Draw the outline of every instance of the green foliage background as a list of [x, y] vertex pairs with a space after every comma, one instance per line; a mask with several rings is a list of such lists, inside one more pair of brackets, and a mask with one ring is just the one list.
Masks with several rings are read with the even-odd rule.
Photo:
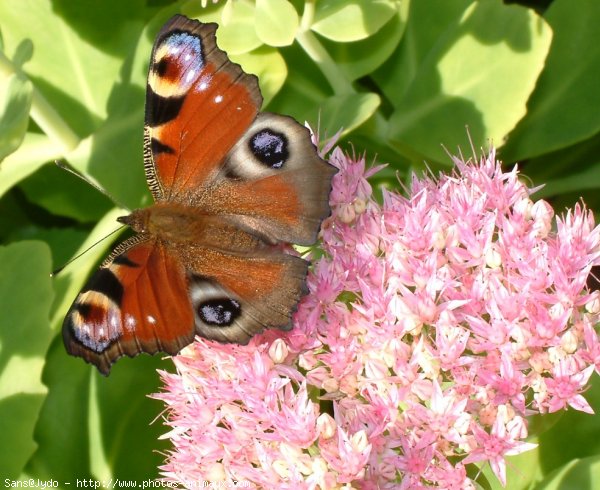
[[[145, 80], [152, 42], [162, 23], [175, 13], [219, 23], [218, 44], [248, 71], [259, 75], [267, 110], [289, 114], [318, 126], [323, 137], [343, 129], [341, 145], [389, 165], [376, 182], [393, 188], [412, 171], [450, 169], [450, 161], [443, 147], [471, 155], [466, 126], [476, 149], [495, 143], [507, 167], [516, 162], [533, 185], [547, 184], [537, 195], [549, 199], [559, 212], [582, 197], [591, 208], [599, 210], [600, 150], [600, 3], [596, 0], [558, 0], [520, 5], [493, 0], [236, 0], [203, 7], [202, 1], [140, 0], [0, 0], [0, 477], [54, 479], [63, 487], [77, 478], [142, 480], [156, 477], [168, 443], [157, 438], [165, 429], [160, 422], [161, 404], [146, 397], [160, 389], [155, 368], [171, 369], [170, 361], [146, 356], [120, 360], [107, 380], [81, 361], [66, 355], [59, 330], [65, 313], [84, 281], [111, 245], [104, 241], [51, 280], [50, 271], [116, 228], [115, 218], [124, 212], [106, 197], [54, 166], [53, 159], [63, 159], [108, 190], [116, 201], [132, 209], [150, 203], [142, 168], [142, 135]], [[533, 420], [533, 439], [541, 443], [539, 449], [509, 460], [509, 488], [600, 488], [600, 423], [597, 417], [572, 412]], [[499, 488], [486, 468], [478, 479], [483, 488]], [[594, 386], [586, 395], [596, 410], [600, 410], [600, 391]]]

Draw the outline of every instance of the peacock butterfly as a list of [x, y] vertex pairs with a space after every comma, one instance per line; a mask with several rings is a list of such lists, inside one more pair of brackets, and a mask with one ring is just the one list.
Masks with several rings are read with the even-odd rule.
[[290, 117], [260, 111], [262, 100], [257, 78], [244, 72], [216, 44], [216, 23], [204, 24], [177, 14], [164, 25], [154, 42], [148, 74], [144, 134], [144, 168], [154, 204], [117, 219], [137, 233], [117, 246], [82, 290], [67, 313], [63, 326], [63, 339], [68, 352], [93, 364], [107, 376], [113, 363], [122, 356], [134, 356], [142, 352], [176, 354], [197, 336], [224, 342], [246, 343], [256, 334], [266, 329], [290, 330], [292, 313], [306, 289], [307, 261], [282, 251], [281, 243], [314, 244], [322, 221], [330, 212], [328, 198], [335, 169], [319, 157], [306, 129]]

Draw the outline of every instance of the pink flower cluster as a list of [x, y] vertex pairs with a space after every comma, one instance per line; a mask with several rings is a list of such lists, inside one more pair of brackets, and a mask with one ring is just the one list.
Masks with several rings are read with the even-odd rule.
[[600, 368], [600, 341], [594, 328], [600, 309], [599, 293], [587, 291], [586, 282], [592, 266], [600, 264], [600, 228], [595, 228], [592, 214], [579, 204], [560, 219], [545, 201], [533, 202], [516, 169], [504, 174], [493, 152], [471, 164], [454, 157], [455, 172], [435, 178], [413, 178], [406, 195], [384, 190], [381, 205], [375, 200], [367, 178], [380, 169], [365, 169], [364, 158], [352, 159], [336, 147], [329, 160], [340, 170], [334, 178], [331, 200], [333, 214], [323, 225], [323, 251], [307, 281], [311, 293], [302, 300], [290, 333], [270, 332], [253, 339], [248, 346], [224, 345], [200, 339], [175, 360], [177, 374], [162, 373], [166, 391], [155, 396], [166, 403], [173, 449], [161, 470], [165, 478], [176, 481], [233, 480], [251, 482], [255, 487], [284, 489], [381, 488], [418, 489], [426, 488], [467, 489], [476, 487], [467, 474], [467, 465], [488, 463], [502, 484], [506, 481], [505, 457], [529, 450], [527, 415], [567, 409], [593, 411], [581, 394], [594, 370]]

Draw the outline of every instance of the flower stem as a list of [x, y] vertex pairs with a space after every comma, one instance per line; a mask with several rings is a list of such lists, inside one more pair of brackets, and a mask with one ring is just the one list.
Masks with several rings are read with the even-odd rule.
[[[48, 137], [59, 144], [63, 149], [65, 154], [78, 146], [80, 139], [72, 130], [64, 120], [40, 92], [32, 81], [33, 86], [32, 101], [30, 111], [30, 116]], [[15, 74], [25, 77], [28, 76], [14, 65], [4, 54], [0, 53], [0, 74], [7, 77]]]
[[303, 12], [300, 24], [300, 31], [305, 32], [309, 30], [312, 24], [314, 19], [315, 9], [315, 0], [307, 0], [305, 3]]
[[337, 67], [332, 59], [313, 33], [309, 31], [298, 32], [298, 34], [296, 38], [299, 44], [309, 56], [317, 65], [321, 70], [336, 94], [354, 93], [355, 91], [351, 84]]
[[300, 27], [296, 39], [302, 48], [320, 69], [333, 89], [336, 95], [351, 93], [356, 93], [350, 82], [339, 69], [327, 51], [319, 41], [310, 28], [313, 22], [315, 10], [315, 4], [314, 0], [308, 0], [305, 4], [304, 11], [301, 20]]
[[30, 115], [32, 118], [49, 138], [59, 143], [63, 148], [65, 153], [72, 151], [80, 144], [80, 137], [74, 133], [65, 121], [34, 85]]

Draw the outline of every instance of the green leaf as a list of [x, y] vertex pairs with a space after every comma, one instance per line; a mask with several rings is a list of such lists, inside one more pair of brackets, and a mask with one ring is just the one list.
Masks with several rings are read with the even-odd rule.
[[[145, 180], [142, 155], [143, 141], [142, 133], [143, 123], [143, 112], [141, 103], [134, 103], [128, 116], [120, 117], [116, 115], [108, 120], [102, 127], [87, 138], [71, 153], [66, 155], [66, 160], [78, 170], [94, 179], [116, 199], [116, 204], [132, 209], [149, 202], [150, 197]], [[142, 90], [137, 94], [132, 96], [134, 100], [142, 96]]]
[[566, 176], [562, 176], [556, 179], [547, 181], [542, 189], [535, 194], [535, 198], [542, 198], [546, 196], [566, 193], [571, 192], [579, 192], [584, 189], [596, 189], [600, 188], [600, 161], [595, 161], [588, 164], [585, 169], [579, 172], [572, 172]]
[[[56, 269], [67, 263], [68, 260], [72, 257], [76, 250], [89, 234], [87, 230], [65, 227], [54, 227], [50, 228], [39, 228], [34, 230], [31, 234], [32, 239], [44, 241], [51, 249], [53, 269]], [[55, 289], [58, 297], [59, 290]]]
[[30, 39], [24, 39], [17, 47], [14, 55], [12, 59], [12, 62], [15, 67], [22, 70], [24, 64], [30, 60], [33, 55], [33, 44]]
[[152, 424], [164, 408], [160, 402], [148, 398], [149, 394], [157, 392], [160, 386], [157, 368], [169, 367], [171, 363], [158, 357], [143, 356], [135, 359], [121, 359], [108, 378], [100, 375], [95, 368], [85, 364], [83, 360], [69, 356], [66, 352], [61, 338], [57, 337], [51, 346], [43, 379], [49, 390], [39, 418], [35, 433], [39, 447], [25, 469], [33, 477], [74, 483], [74, 478], [85, 479], [117, 478], [140, 481], [158, 478], [158, 467], [163, 461], [168, 442], [157, 439], [166, 430], [159, 422]]
[[[396, 51], [384, 65], [373, 74], [373, 78], [389, 100], [395, 106], [402, 101], [406, 91], [416, 76], [421, 66], [450, 26], [458, 24], [468, 7], [472, 4], [472, 0], [455, 0], [451, 2], [443, 0], [429, 0], [423, 1], [403, 2], [401, 12], [402, 16], [408, 19], [401, 43]], [[408, 5], [409, 11], [404, 13]]]
[[[530, 10], [517, 6], [507, 6], [498, 0], [483, 0], [473, 4], [459, 24], [450, 24], [427, 57], [406, 91], [395, 104], [395, 110], [390, 120], [390, 137], [393, 146], [401, 150], [409, 146], [426, 158], [436, 161], [446, 161], [447, 156], [440, 144], [451, 145], [464, 139], [466, 124], [475, 147], [484, 146], [489, 139], [500, 143], [526, 112], [526, 101], [533, 90], [550, 45], [551, 32], [547, 25]], [[421, 19], [423, 29], [427, 28], [426, 20]]]
[[163, 403], [147, 396], [159, 392], [161, 385], [157, 369], [174, 370], [170, 357], [159, 354], [153, 357], [144, 354], [134, 359], [126, 358], [121, 359], [113, 367], [108, 379], [95, 372], [94, 377], [97, 383], [97, 396], [96, 401], [100, 415], [100, 431], [104, 451], [110, 470], [114, 476], [124, 479], [141, 481], [158, 477], [158, 466], [164, 462], [165, 451], [170, 447], [170, 441], [158, 439], [167, 429], [162, 424], [159, 416], [165, 407]]
[[337, 42], [352, 42], [367, 38], [375, 33], [397, 13], [399, 6], [399, 2], [391, 0], [321, 0], [317, 4], [314, 22], [311, 26], [311, 29], [324, 37]]
[[[217, 32], [217, 40], [219, 47], [231, 55], [246, 53], [260, 47], [263, 43], [257, 34], [255, 26], [255, 8], [253, 4], [244, 0], [232, 2], [231, 6], [230, 19], [228, 22], [221, 22]], [[204, 15], [200, 20], [205, 21]]]
[[595, 0], [582, 0], [577, 3], [577, 8], [573, 8], [572, 1], [556, 0], [546, 12], [545, 19], [551, 27], [554, 33], [551, 50], [536, 88], [528, 104], [528, 113], [511, 135], [503, 153], [511, 160], [522, 160], [570, 145], [588, 138], [600, 131], [600, 92], [599, 88], [600, 72], [600, 44], [595, 26], [600, 23], [600, 3]]
[[[343, 71], [348, 80], [355, 80], [371, 73], [390, 57], [400, 41], [406, 25], [406, 18], [407, 12], [403, 11], [393, 17], [373, 35], [363, 40], [342, 44], [323, 39], [323, 45], [335, 62], [338, 68]], [[404, 1], [401, 5], [408, 5]]]
[[27, 129], [33, 89], [31, 82], [21, 75], [15, 73], [9, 76], [5, 77], [0, 76], [0, 162], [19, 147], [23, 140]]
[[0, 2], [0, 16], [7, 51], [13, 50], [24, 39], [29, 38], [34, 46], [32, 59], [24, 65], [25, 70], [43, 96], [62, 116], [79, 136], [85, 136], [95, 129], [100, 121], [107, 117], [107, 104], [123, 66], [122, 62], [127, 50], [139, 35], [142, 25], [140, 17], [144, 12], [142, 0], [129, 1], [109, 0], [102, 2], [51, 2], [47, 0], [21, 0], [17, 2]]
[[145, 90], [147, 70], [153, 40], [160, 26], [153, 23], [146, 26], [139, 38], [129, 48], [129, 55], [126, 63], [122, 70], [121, 82], [113, 84], [113, 90], [108, 103], [108, 115], [105, 121], [73, 151], [66, 155], [67, 160], [78, 170], [92, 177], [117, 200], [117, 204], [131, 208], [139, 207], [150, 200], [143, 169], [143, 133]]
[[35, 431], [35, 439], [39, 447], [29, 461], [25, 471], [34, 478], [48, 479], [52, 478], [64, 482], [72, 482], [75, 475], [79, 479], [91, 478], [89, 455], [87, 451], [90, 439], [88, 428], [87, 414], [89, 405], [89, 381], [91, 373], [89, 369], [78, 369], [74, 359], [68, 359], [62, 340], [62, 336], [56, 336], [48, 352], [46, 364], [43, 375], [43, 382], [48, 388], [48, 394], [43, 404]]
[[60, 145], [51, 141], [47, 136], [34, 133], [26, 133], [24, 140], [18, 151], [11, 154], [0, 164], [0, 196], [4, 195], [6, 192], [19, 182], [37, 170], [47, 162], [60, 157], [62, 149]]
[[572, 460], [563, 466], [557, 469], [532, 488], [535, 490], [557, 490], [580, 489], [588, 489], [590, 490], [600, 488], [600, 456], [594, 456], [579, 460]]
[[[381, 101], [378, 95], [373, 93], [358, 93], [356, 94], [346, 94], [334, 96], [326, 99], [321, 106], [320, 117], [320, 131], [324, 134], [335, 134], [338, 130], [343, 128], [342, 134], [347, 134], [370, 118], [375, 112], [379, 106]], [[318, 119], [318, 115], [315, 116], [312, 120]]]
[[299, 26], [299, 20], [298, 15], [293, 5], [287, 0], [257, 0], [256, 5], [255, 19], [257, 36], [261, 39], [263, 43], [276, 47], [289, 45], [293, 43]]
[[0, 248], [0, 343], [0, 430], [3, 442], [0, 446], [0, 474], [8, 478], [17, 478], [36, 447], [33, 437], [33, 430], [47, 389], [40, 380], [45, 357], [52, 335], [49, 325], [49, 313], [53, 295], [50, 277], [51, 262], [49, 248], [41, 242], [27, 241]]
[[[594, 207], [599, 201], [595, 198], [600, 198], [595, 190], [600, 187], [600, 138], [596, 136], [577, 144], [533, 158], [521, 165], [521, 172], [532, 180], [532, 186], [543, 184], [545, 186], [534, 194], [534, 198], [546, 198], [553, 195], [552, 205], [556, 210], [565, 207], [560, 203], [556, 202], [556, 198], [563, 194], [560, 198], [571, 199], [564, 204], [571, 207], [575, 201], [579, 199], [586, 190], [590, 190], [584, 198], [585, 202]], [[566, 197], [567, 192], [574, 195]]]
[[265, 45], [248, 53], [232, 56], [231, 59], [242, 65], [244, 71], [258, 75], [260, 88], [264, 99], [263, 106], [266, 106], [270, 101], [279, 91], [286, 80], [288, 72], [285, 61], [277, 49]]
[[[24, 239], [23, 233], [27, 233], [28, 230], [24, 230], [23, 224], [27, 222], [28, 218], [27, 214], [17, 193], [8, 193], [0, 198], [0, 240], [3, 244]], [[18, 238], [12, 238], [16, 236]]]
[[315, 64], [297, 42], [293, 45], [279, 52], [284, 56], [284, 60], [289, 71], [285, 84], [270, 103], [267, 110], [293, 116], [298, 120], [309, 120], [313, 123], [317, 123], [317, 119], [319, 107], [326, 98], [331, 95], [328, 91], [328, 85], [326, 80]]
[[107, 197], [86, 183], [56, 166], [52, 164], [43, 167], [21, 183], [20, 187], [30, 201], [44, 208], [53, 214], [72, 218], [82, 222], [88, 222], [97, 221], [113, 206]]

